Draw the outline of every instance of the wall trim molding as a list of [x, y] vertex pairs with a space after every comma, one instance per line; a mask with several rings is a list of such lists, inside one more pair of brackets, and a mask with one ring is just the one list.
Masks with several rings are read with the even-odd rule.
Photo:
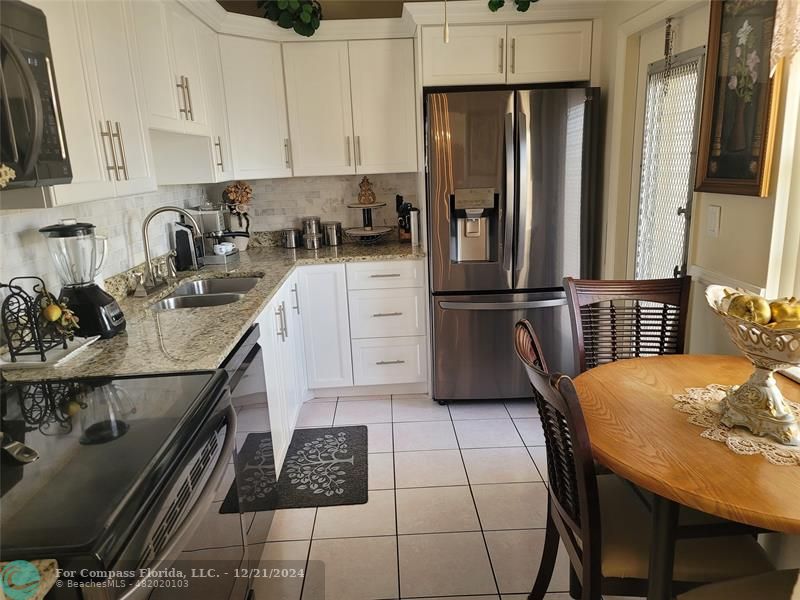
[[705, 285], [710, 285], [714, 284], [723, 285], [735, 288], [739, 288], [755, 294], [762, 295], [766, 294], [766, 289], [754, 284], [747, 282], [695, 265], [690, 265], [688, 269], [688, 274], [692, 277], [695, 282]]

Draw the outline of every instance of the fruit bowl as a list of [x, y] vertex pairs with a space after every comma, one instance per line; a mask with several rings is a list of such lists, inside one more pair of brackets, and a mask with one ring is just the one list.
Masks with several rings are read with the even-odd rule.
[[785, 445], [800, 446], [800, 430], [793, 412], [787, 408], [786, 401], [776, 384], [774, 371], [794, 366], [800, 366], [800, 329], [776, 329], [729, 314], [725, 307], [726, 301], [731, 295], [743, 292], [725, 286], [711, 285], [706, 289], [706, 299], [713, 310], [722, 320], [733, 342], [754, 365], [754, 371], [747, 382], [731, 388], [720, 406], [722, 410], [722, 423], [728, 426], [741, 426], [760, 436], [770, 436]]

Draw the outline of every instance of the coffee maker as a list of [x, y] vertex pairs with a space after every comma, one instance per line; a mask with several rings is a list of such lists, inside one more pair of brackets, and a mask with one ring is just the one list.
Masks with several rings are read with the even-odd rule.
[[[88, 223], [78, 223], [73, 218], [38, 230], [46, 237], [48, 248], [63, 286], [59, 295], [78, 319], [78, 328], [75, 333], [82, 337], [99, 336], [109, 339], [126, 328], [125, 318], [116, 300], [96, 284], [94, 280], [103, 264], [106, 255], [107, 239], [95, 237], [95, 226]], [[102, 241], [102, 252], [98, 261], [97, 257], [97, 240]]]

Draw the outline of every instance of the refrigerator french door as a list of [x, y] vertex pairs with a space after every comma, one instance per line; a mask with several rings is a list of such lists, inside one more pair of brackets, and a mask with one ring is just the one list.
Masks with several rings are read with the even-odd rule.
[[594, 238], [593, 213], [595, 134], [598, 90], [594, 88], [556, 88], [437, 92], [426, 93], [426, 126], [429, 216], [429, 252], [433, 322], [433, 393], [436, 400], [528, 398], [531, 390], [513, 347], [513, 326], [520, 318], [528, 318], [533, 323], [552, 369], [574, 374], [571, 332], [562, 282], [564, 276], [587, 277], [594, 275]]

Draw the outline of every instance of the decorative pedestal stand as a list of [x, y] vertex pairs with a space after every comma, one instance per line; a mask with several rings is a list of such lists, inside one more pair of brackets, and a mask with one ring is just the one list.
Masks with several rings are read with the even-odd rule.
[[384, 236], [391, 232], [393, 228], [386, 226], [373, 226], [372, 213], [372, 209], [383, 207], [387, 205], [385, 202], [375, 202], [370, 204], [363, 204], [359, 203], [347, 204], [348, 208], [358, 209], [362, 209], [363, 227], [359, 228], [352, 228], [345, 230], [346, 234], [360, 243], [374, 243], [380, 240]]
[[794, 366], [800, 366], [800, 330], [776, 330], [725, 314], [718, 308], [726, 293], [736, 291], [722, 286], [709, 286], [706, 292], [707, 301], [724, 323], [733, 342], [753, 364], [755, 369], [748, 381], [732, 388], [720, 405], [723, 411], [721, 422], [728, 426], [741, 426], [760, 436], [769, 436], [786, 445], [800, 446], [800, 430], [793, 412], [787, 408], [785, 400], [777, 386], [774, 376], [774, 371]]

